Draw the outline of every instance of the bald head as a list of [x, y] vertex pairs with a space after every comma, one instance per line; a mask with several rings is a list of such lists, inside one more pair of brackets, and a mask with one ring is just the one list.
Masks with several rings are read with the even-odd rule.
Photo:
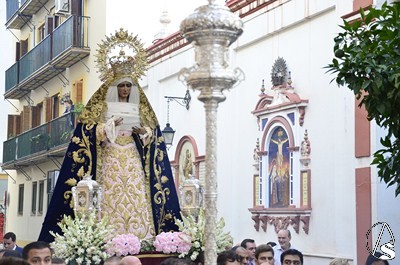
[[142, 264], [139, 258], [138, 258], [134, 256], [127, 256], [123, 258], [122, 258], [119, 264], [120, 265], [142, 265]]
[[278, 241], [282, 249], [285, 250], [289, 249], [291, 245], [290, 246], [291, 235], [290, 231], [286, 229], [280, 229], [278, 233]]

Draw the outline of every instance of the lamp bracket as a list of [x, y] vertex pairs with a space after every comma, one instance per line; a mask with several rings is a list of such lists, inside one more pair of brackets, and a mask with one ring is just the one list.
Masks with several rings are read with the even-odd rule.
[[189, 91], [190, 90], [186, 90], [185, 96], [184, 97], [180, 97], [164, 96], [166, 97], [168, 102], [173, 101], [177, 102], [179, 105], [184, 106], [188, 111], [190, 107], [191, 97]]

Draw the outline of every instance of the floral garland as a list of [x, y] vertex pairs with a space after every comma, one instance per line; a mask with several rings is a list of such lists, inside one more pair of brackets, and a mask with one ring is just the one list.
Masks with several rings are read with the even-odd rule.
[[110, 256], [106, 251], [113, 236], [113, 228], [105, 218], [98, 219], [94, 212], [87, 215], [76, 215], [75, 220], [70, 216], [64, 216], [63, 220], [57, 224], [62, 229], [63, 235], [57, 234], [50, 230], [50, 234], [54, 236], [55, 240], [51, 245], [55, 252], [55, 255], [64, 259], [67, 265], [70, 261], [74, 261], [78, 264], [99, 264]]
[[[191, 216], [186, 217], [182, 215], [182, 220], [175, 219], [175, 222], [181, 232], [164, 232], [158, 235], [153, 239], [144, 240], [140, 241], [138, 237], [132, 234], [115, 235], [113, 226], [104, 218], [99, 219], [94, 212], [88, 215], [79, 215], [74, 219], [70, 216], [64, 216], [63, 220], [58, 223], [64, 235], [57, 234], [52, 231], [49, 233], [54, 236], [55, 240], [51, 245], [55, 252], [56, 256], [65, 259], [66, 264], [74, 260], [78, 265], [85, 264], [99, 264], [111, 256], [123, 256], [139, 254], [140, 252], [153, 250], [167, 254], [179, 254], [178, 258], [189, 258], [194, 262], [205, 249], [205, 241], [204, 237], [205, 225], [204, 210], [201, 208], [198, 218]], [[217, 228], [216, 232], [217, 238], [217, 253], [224, 251], [227, 247], [231, 247], [233, 240], [229, 233], [223, 231], [225, 224], [224, 219], [221, 217], [217, 223]]]

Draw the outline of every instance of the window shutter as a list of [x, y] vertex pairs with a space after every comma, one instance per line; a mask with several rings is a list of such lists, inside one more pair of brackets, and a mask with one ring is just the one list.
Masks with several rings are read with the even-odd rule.
[[18, 61], [19, 61], [21, 52], [20, 49], [21, 49], [21, 45], [20, 42], [16, 42], [16, 49], [15, 60]]
[[8, 115], [8, 119], [7, 132], [7, 139], [11, 138], [15, 136], [16, 136], [15, 133], [15, 115]]
[[23, 130], [24, 131], [26, 131], [30, 129], [31, 127], [31, 107], [29, 106], [23, 106], [23, 115], [22, 119], [23, 126], [22, 124]]
[[74, 103], [83, 102], [83, 80], [81, 80], [77, 82], [75, 88], [75, 99]]
[[59, 95], [57, 94], [52, 97], [52, 103], [53, 113], [52, 118], [54, 119], [58, 117], [59, 117], [59, 110], [60, 108]]
[[15, 118], [15, 131], [16, 135], [17, 135], [21, 134], [22, 130], [21, 115], [17, 115]]
[[19, 116], [19, 128], [18, 126], [19, 130], [19, 134], [20, 133], [24, 132], [23, 123], [24, 112], [22, 110]]
[[24, 40], [21, 40], [20, 43], [20, 58], [28, 52], [28, 39]]
[[45, 28], [46, 34], [45, 34], [46, 36], [52, 33], [54, 29], [54, 23], [55, 19], [54, 16], [46, 16], [45, 21]]
[[40, 111], [38, 106], [33, 106], [31, 107], [32, 113], [32, 128], [36, 127], [40, 125]]
[[46, 107], [45, 105], [46, 112], [45, 119], [46, 119], [46, 123], [51, 121], [52, 117], [52, 101], [51, 97], [46, 97], [45, 100]]

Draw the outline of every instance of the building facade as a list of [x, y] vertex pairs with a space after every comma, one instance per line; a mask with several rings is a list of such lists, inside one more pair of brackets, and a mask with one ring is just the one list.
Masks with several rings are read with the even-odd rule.
[[[394, 191], [378, 181], [375, 167], [370, 165], [374, 151], [379, 149], [379, 138], [383, 130], [367, 120], [365, 111], [360, 109], [351, 91], [330, 82], [333, 77], [324, 68], [333, 58], [333, 40], [343, 19], [356, 19], [359, 8], [382, 4], [371, 0], [289, 0], [257, 1], [231, 0], [226, 3], [244, 22], [244, 33], [232, 46], [230, 57], [232, 68], [238, 67], [244, 72], [244, 79], [229, 91], [225, 92], [227, 99], [218, 106], [218, 210], [237, 244], [244, 238], [254, 238], [258, 244], [277, 240], [276, 232], [283, 227], [292, 231], [292, 243], [305, 254], [306, 264], [328, 264], [331, 259], [337, 257], [350, 259], [353, 264], [363, 264], [368, 253], [365, 246], [368, 229], [378, 221], [387, 222], [400, 239], [399, 214], [391, 209], [400, 204], [394, 197]], [[9, 0], [7, 4], [7, 17], [6, 26], [15, 42], [15, 61], [5, 72], [5, 99], [14, 101], [16, 107], [8, 116], [7, 137], [3, 145], [3, 169], [8, 175], [8, 190], [6, 230], [16, 232], [21, 244], [37, 239], [68, 142], [74, 113], [64, 113], [65, 103], [69, 97], [78, 106], [85, 103], [100, 84], [95, 68], [96, 48], [103, 36], [120, 28], [113, 21], [113, 14], [107, 12], [108, 1], [73, 0], [67, 1], [19, 1]], [[187, 110], [180, 99], [169, 101], [166, 97], [183, 98], [188, 89], [181, 77], [181, 69], [194, 64], [194, 50], [178, 32], [148, 47], [150, 67], [141, 84], [159, 118], [161, 127], [168, 122], [176, 130], [174, 144], [168, 149], [177, 187], [189, 176], [194, 176], [204, 183], [205, 137], [205, 116], [203, 104], [195, 98], [199, 92], [189, 90], [192, 99]], [[128, 25], [127, 29], [134, 33], [136, 25]], [[372, 242], [378, 235], [374, 231]]]

